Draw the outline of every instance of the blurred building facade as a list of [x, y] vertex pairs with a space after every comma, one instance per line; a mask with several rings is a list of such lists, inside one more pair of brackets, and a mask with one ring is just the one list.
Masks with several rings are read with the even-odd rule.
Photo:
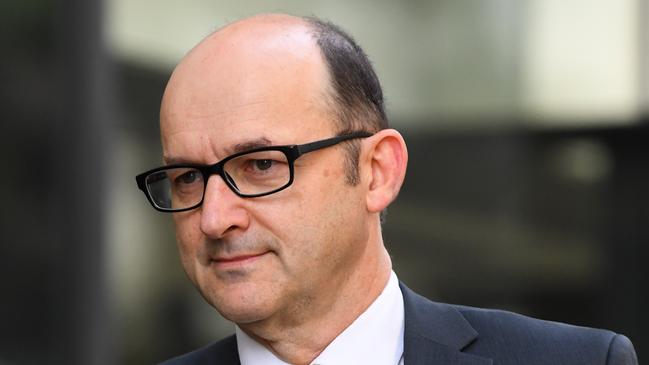
[[647, 0], [560, 1], [556, 0], [389, 1], [292, 1], [236, 3], [232, 1], [156, 2], [151, 1], [13, 0], [0, 4], [4, 56], [0, 61], [3, 170], [0, 191], [4, 203], [0, 251], [5, 263], [1, 270], [0, 364], [150, 364], [205, 344], [233, 331], [189, 284], [177, 259], [171, 217], [153, 211], [135, 187], [134, 175], [161, 162], [157, 123], [160, 98], [172, 66], [201, 38], [228, 21], [260, 12], [277, 11], [325, 17], [347, 29], [367, 51], [383, 81], [392, 125], [404, 134], [411, 156], [406, 183], [397, 202], [389, 209], [384, 233], [399, 279], [434, 300], [515, 310], [536, 317], [616, 330], [632, 338], [641, 360], [649, 350], [646, 279], [649, 235], [649, 8]]

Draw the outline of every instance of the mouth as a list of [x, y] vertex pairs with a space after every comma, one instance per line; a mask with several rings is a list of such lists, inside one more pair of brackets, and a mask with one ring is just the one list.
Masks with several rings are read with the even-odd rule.
[[210, 265], [222, 269], [231, 269], [249, 265], [252, 264], [260, 259], [264, 256], [270, 253], [270, 251], [260, 253], [256, 254], [246, 254], [228, 257], [216, 257], [210, 258]]

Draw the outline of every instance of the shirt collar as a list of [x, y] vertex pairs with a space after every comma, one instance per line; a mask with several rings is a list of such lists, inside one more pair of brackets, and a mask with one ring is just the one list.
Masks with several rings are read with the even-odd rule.
[[[382, 292], [368, 308], [348, 327], [331, 342], [325, 349], [311, 364], [316, 365], [340, 365], [365, 363], [376, 365], [397, 365], [403, 354], [404, 310], [403, 297], [398, 284], [398, 280], [395, 273], [391, 272], [387, 285]], [[257, 342], [236, 326], [236, 333], [238, 349], [241, 365], [289, 365], [278, 358], [269, 350]]]

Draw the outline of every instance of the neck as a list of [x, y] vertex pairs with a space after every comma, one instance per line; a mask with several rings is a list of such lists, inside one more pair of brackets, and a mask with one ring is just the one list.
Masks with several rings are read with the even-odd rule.
[[385, 249], [379, 233], [376, 243], [379, 246], [369, 250], [361, 259], [362, 265], [349, 272], [342, 273], [331, 281], [336, 288], [333, 295], [313, 296], [308, 303], [300, 305], [286, 314], [253, 323], [239, 324], [240, 329], [266, 347], [281, 359], [292, 364], [309, 364], [341, 333], [373, 303], [387, 285], [391, 270], [391, 263], [389, 255]]

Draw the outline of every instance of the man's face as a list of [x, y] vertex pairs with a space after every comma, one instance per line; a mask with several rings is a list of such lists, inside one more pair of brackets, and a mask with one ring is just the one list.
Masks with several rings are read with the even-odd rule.
[[[228, 188], [217, 174], [209, 179], [203, 205], [195, 210], [174, 214], [179, 250], [185, 271], [206, 299], [227, 318], [237, 323], [248, 323], [266, 319], [297, 320], [304, 311], [326, 311], [327, 301], [333, 301], [337, 289], [360, 263], [362, 254], [367, 245], [367, 212], [362, 184], [353, 187], [345, 183], [344, 150], [339, 145], [304, 155], [295, 161], [295, 180], [289, 188], [271, 195], [257, 198], [240, 198]], [[279, 36], [261, 28], [257, 37], [237, 36], [236, 30], [209, 39], [192, 52], [175, 71], [166, 90], [161, 111], [161, 127], [164, 156], [167, 162], [188, 162], [212, 164], [235, 152], [263, 145], [301, 144], [334, 136], [336, 132], [334, 120], [323, 102], [328, 83], [326, 69], [310, 36], [293, 31]]]

